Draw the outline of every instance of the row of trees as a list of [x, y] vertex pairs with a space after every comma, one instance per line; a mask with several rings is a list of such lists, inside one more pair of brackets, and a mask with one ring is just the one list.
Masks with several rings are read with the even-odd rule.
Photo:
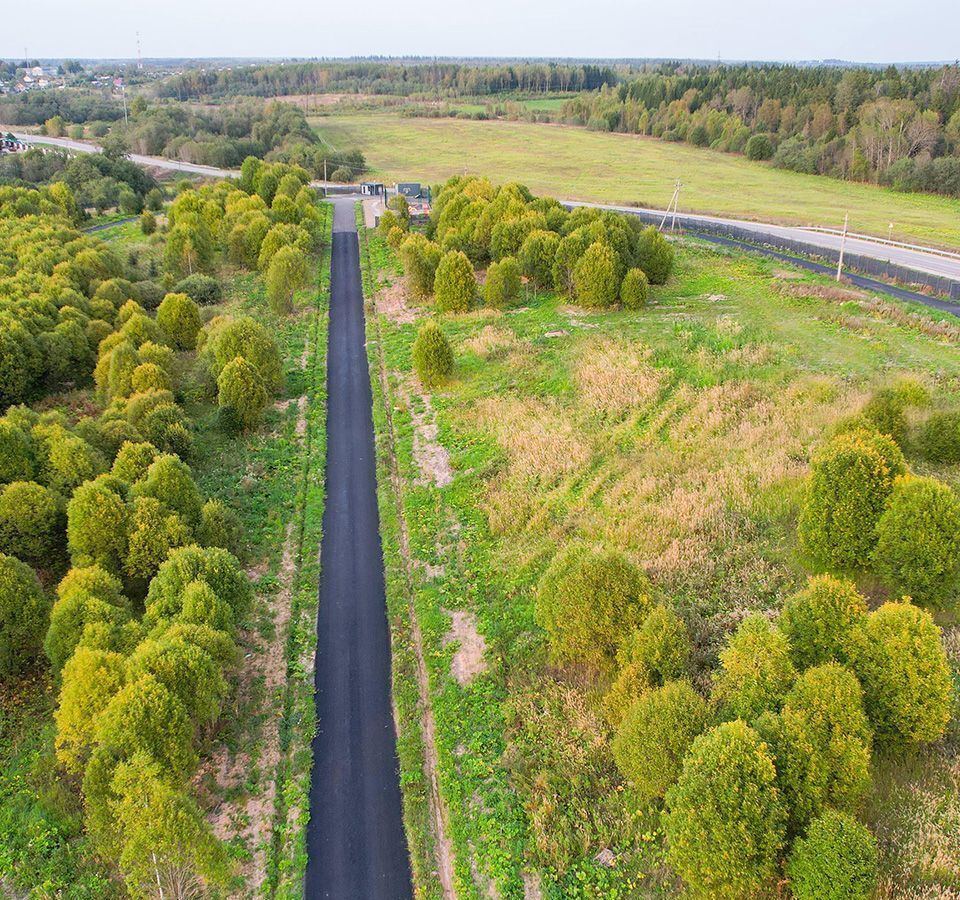
[[488, 305], [499, 309], [517, 300], [524, 278], [534, 291], [553, 290], [591, 308], [608, 308], [619, 302], [626, 308], [637, 308], [645, 304], [649, 284], [664, 284], [673, 269], [674, 249], [654, 228], [647, 228], [635, 217], [584, 207], [569, 212], [553, 198], [534, 198], [524, 186], [512, 183], [495, 188], [486, 178], [457, 176], [437, 190], [426, 234], [409, 233], [409, 216], [403, 200], [381, 216], [379, 231], [398, 252], [414, 294], [422, 300], [433, 296], [437, 312], [466, 312], [478, 294], [474, 267], [489, 264], [483, 294]]
[[773, 159], [775, 166], [857, 180], [878, 180], [901, 189], [960, 195], [960, 68], [956, 65], [922, 69], [868, 69], [746, 65], [665, 67], [566, 101], [558, 117], [562, 120], [600, 130], [645, 134], [731, 152], [746, 152], [751, 159]]

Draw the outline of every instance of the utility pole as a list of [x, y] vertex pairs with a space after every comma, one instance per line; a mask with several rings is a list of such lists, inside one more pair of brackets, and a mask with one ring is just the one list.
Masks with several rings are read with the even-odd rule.
[[126, 126], [128, 123], [128, 119], [127, 106], [125, 96], [125, 86], [122, 75], [120, 81], [120, 86], [123, 106], [124, 118], [124, 122]]
[[848, 226], [849, 212], [845, 212], [845, 217], [837, 268], [836, 279], [838, 283], [841, 279], [841, 275], [844, 257], [845, 245], [847, 234]]
[[137, 69], [142, 71], [143, 67], [140, 38], [140, 33], [138, 30], [136, 33], [137, 55]]
[[325, 199], [328, 195], [327, 190], [327, 160], [324, 156], [324, 174], [323, 179], [324, 185], [323, 189]]
[[673, 215], [671, 227], [672, 232], [676, 224], [676, 218], [678, 200], [681, 184], [679, 176], [676, 180], [675, 188], [673, 194], [659, 226], [658, 230], [662, 231], [666, 221], [673, 209]]

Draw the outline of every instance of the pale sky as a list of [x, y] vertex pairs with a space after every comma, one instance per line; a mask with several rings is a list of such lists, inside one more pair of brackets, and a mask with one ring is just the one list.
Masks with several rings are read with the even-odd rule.
[[25, 47], [30, 57], [135, 57], [138, 30], [144, 57], [401, 55], [631, 58], [654, 57], [793, 60], [840, 59], [872, 62], [950, 60], [960, 57], [960, 0], [803, 0], [633, 0], [351, 0], [163, 0], [9, 0], [0, 19], [0, 58], [23, 58]]

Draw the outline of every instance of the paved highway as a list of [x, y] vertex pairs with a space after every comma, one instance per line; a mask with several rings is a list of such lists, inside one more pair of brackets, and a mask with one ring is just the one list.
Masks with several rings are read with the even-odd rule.
[[[960, 252], [949, 252], [874, 239], [864, 236], [847, 236], [846, 252], [900, 265], [960, 282]], [[841, 238], [838, 233], [798, 226], [787, 226], [744, 220], [683, 213], [680, 217], [693, 228], [697, 222], [734, 226], [757, 233], [759, 241], [765, 235], [778, 236], [806, 244], [815, 255], [818, 250], [839, 250]], [[238, 171], [186, 163], [159, 157], [131, 154], [129, 158], [141, 165], [217, 178], [238, 176]], [[49, 144], [77, 152], [100, 152], [100, 148], [93, 143], [14, 132], [24, 142]], [[575, 201], [562, 201], [568, 205], [590, 206], [629, 213], [644, 212], [653, 215], [664, 215], [662, 210]]]

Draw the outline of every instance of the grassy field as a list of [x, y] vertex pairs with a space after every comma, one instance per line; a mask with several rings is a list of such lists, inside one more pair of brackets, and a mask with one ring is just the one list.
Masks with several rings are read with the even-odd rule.
[[644, 137], [588, 131], [580, 128], [515, 122], [409, 118], [386, 112], [339, 115], [311, 120], [325, 141], [340, 149], [361, 148], [377, 175], [388, 180], [420, 180], [431, 184], [461, 173], [488, 173], [496, 181], [522, 180], [536, 193], [574, 199], [622, 203], [636, 202], [663, 209], [669, 203], [677, 176], [683, 180], [680, 209], [791, 224], [842, 227], [845, 212], [849, 209], [851, 230], [886, 236], [891, 222], [897, 238], [960, 248], [960, 200], [916, 194], [904, 194], [878, 187], [774, 169], [768, 164], [750, 163], [745, 158]]
[[[507, 312], [482, 310], [441, 320], [458, 362], [451, 382], [427, 396], [411, 374], [411, 345], [426, 310], [408, 306], [394, 258], [372, 231], [368, 233], [380, 298], [368, 331], [374, 382], [381, 352], [388, 390], [375, 398], [379, 456], [394, 454], [414, 567], [409, 583], [387, 577], [396, 655], [406, 653], [402, 591], [410, 591], [424, 637], [436, 728], [441, 793], [448, 808], [459, 897], [521, 897], [606, 898], [675, 896], [675, 883], [664, 861], [657, 808], [636, 803], [611, 762], [609, 728], [597, 712], [597, 698], [576, 671], [548, 666], [543, 632], [533, 622], [532, 597], [537, 580], [557, 550], [575, 540], [621, 550], [649, 572], [657, 592], [681, 614], [695, 638], [697, 677], [703, 684], [726, 637], [748, 610], [775, 611], [808, 574], [795, 539], [796, 514], [811, 449], [838, 419], [858, 409], [876, 386], [907, 376], [929, 386], [938, 405], [960, 404], [960, 331], [915, 309], [889, 304], [762, 260], [689, 244], [681, 247], [677, 275], [639, 312], [590, 313], [546, 295], [529, 295]], [[960, 733], [955, 722], [950, 738], [917, 756], [879, 759], [865, 815], [883, 846], [883, 898], [950, 897], [960, 884], [956, 824], [960, 815]], [[398, 552], [396, 506], [382, 490], [381, 505], [388, 574]], [[415, 763], [400, 757], [408, 810], [422, 811], [424, 785]], [[946, 621], [945, 641], [960, 679], [960, 626]], [[959, 485], [960, 467], [928, 469], [911, 457], [912, 466]], [[863, 583], [874, 604], [885, 596], [875, 583]], [[424, 896], [436, 896], [436, 884], [427, 876]]]

